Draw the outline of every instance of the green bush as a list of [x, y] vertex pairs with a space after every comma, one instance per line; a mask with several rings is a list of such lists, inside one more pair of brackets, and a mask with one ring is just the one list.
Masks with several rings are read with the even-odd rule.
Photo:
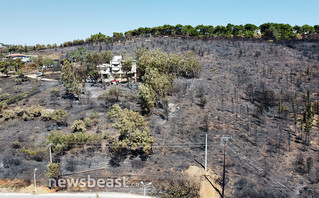
[[39, 162], [42, 162], [45, 157], [47, 156], [47, 152], [46, 150], [42, 148], [38, 148], [34, 150], [29, 150], [24, 148], [20, 151], [23, 153], [25, 158], [29, 160], [31, 159]]
[[150, 153], [152, 144], [156, 141], [155, 140], [148, 126], [148, 122], [145, 121], [144, 117], [137, 112], [131, 111], [133, 110], [123, 109], [117, 104], [112, 106], [112, 107], [108, 113], [108, 116], [115, 122], [114, 127], [118, 128], [121, 135], [118, 141], [113, 146], [113, 151], [116, 151], [124, 149], [128, 149], [134, 151], [139, 151], [148, 154]]
[[86, 126], [84, 122], [85, 121], [79, 120], [75, 120], [71, 128], [72, 128], [73, 132], [86, 132]]
[[200, 99], [200, 106], [204, 108], [207, 102], [207, 100], [205, 96], [202, 96]]
[[95, 109], [94, 112], [93, 110], [90, 116], [91, 119], [98, 119], [99, 117], [99, 115]]
[[46, 121], [47, 121], [51, 120], [53, 116], [53, 112], [52, 112], [48, 110], [43, 110], [41, 114], [41, 120]]
[[1, 101], [3, 102], [0, 102], [0, 112], [7, 107], [7, 103], [5, 101]]
[[60, 96], [60, 89], [58, 88], [54, 88], [50, 90], [51, 96], [58, 97]]
[[17, 107], [16, 106], [14, 110], [17, 116], [23, 116], [23, 115], [26, 111], [26, 109], [22, 107], [18, 106]]
[[15, 82], [17, 85], [21, 85], [22, 83], [22, 79], [21, 78], [17, 78], [16, 77]]
[[22, 117], [24, 121], [32, 120], [31, 119], [31, 117], [25, 112], [24, 112]]
[[60, 152], [67, 151], [73, 148], [74, 146], [79, 145], [85, 144], [89, 142], [95, 141], [103, 139], [107, 139], [109, 138], [109, 134], [105, 132], [105, 133], [94, 134], [86, 133], [81, 132], [69, 134], [65, 134], [60, 131], [55, 132], [55, 131], [50, 133], [47, 140], [47, 144], [53, 143], [52, 144], [52, 148], [53, 152]]
[[68, 115], [66, 111], [61, 109], [57, 109], [57, 111], [56, 109], [52, 116], [52, 119], [56, 121], [58, 124], [65, 125], [67, 120], [67, 115]]
[[3, 116], [5, 120], [15, 119], [16, 117], [16, 115], [14, 111], [12, 110], [6, 110], [3, 112]]
[[3, 100], [5, 100], [9, 98], [9, 94], [7, 93], [1, 93], [0, 91], [0, 101]]
[[47, 171], [46, 176], [49, 178], [58, 178], [60, 170], [60, 164], [56, 163], [50, 163], [47, 167]]
[[93, 122], [91, 118], [87, 117], [85, 119], [84, 117], [84, 122], [86, 127], [90, 128], [93, 124]]
[[12, 143], [12, 147], [16, 149], [20, 148], [20, 143], [17, 141], [16, 141]]
[[42, 112], [44, 109], [42, 106], [38, 105], [32, 105], [32, 106], [28, 108], [28, 113], [31, 118], [38, 117], [40, 117], [42, 113]]

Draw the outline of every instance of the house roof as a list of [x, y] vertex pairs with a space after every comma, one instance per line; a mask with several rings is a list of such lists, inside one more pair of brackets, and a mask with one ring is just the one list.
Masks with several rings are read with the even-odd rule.
[[9, 54], [11, 55], [7, 55], [7, 57], [23, 57], [21, 56], [25, 57], [27, 55], [21, 54]]

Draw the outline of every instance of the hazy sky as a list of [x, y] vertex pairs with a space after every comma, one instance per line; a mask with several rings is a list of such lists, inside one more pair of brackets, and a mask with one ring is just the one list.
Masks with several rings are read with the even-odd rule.
[[173, 25], [180, 24], [185, 25], [189, 24], [195, 26], [199, 24], [210, 25], [227, 25], [227, 23], [238, 24], [252, 23], [258, 25], [268, 22], [284, 23], [288, 23], [292, 25], [300, 25], [307, 24], [312, 25], [319, 24], [319, 1], [317, 0], [245, 0], [176, 0], [104, 0], [0, 0], [0, 43], [11, 44], [33, 45], [38, 43], [45, 44], [61, 43], [65, 41], [88, 38], [91, 34], [95, 34], [99, 32], [111, 36], [113, 32], [123, 32], [140, 27], [152, 27], [167, 24]]

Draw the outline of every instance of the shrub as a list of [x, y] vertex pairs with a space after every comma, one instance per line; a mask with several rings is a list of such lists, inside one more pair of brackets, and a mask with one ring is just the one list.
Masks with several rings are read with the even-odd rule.
[[91, 118], [88, 117], [84, 118], [84, 120], [85, 126], [89, 128], [90, 127], [93, 125], [93, 122]]
[[53, 113], [51, 111], [47, 110], [43, 110], [41, 114], [41, 120], [46, 121], [48, 121], [52, 119], [53, 115]]
[[50, 163], [47, 167], [47, 171], [46, 176], [49, 178], [58, 178], [60, 170], [60, 164], [56, 163]]
[[65, 125], [67, 120], [67, 114], [68, 116], [67, 112], [61, 109], [57, 109], [57, 111], [56, 109], [52, 116], [52, 119], [55, 120], [58, 124]]
[[75, 120], [71, 128], [72, 128], [73, 132], [86, 132], [86, 126], [84, 122], [85, 121], [79, 120]]
[[26, 121], [31, 120], [30, 116], [25, 112], [24, 112], [22, 117], [24, 121]]
[[207, 102], [205, 95], [204, 97], [203, 95], [200, 99], [200, 106], [204, 108]]
[[59, 97], [60, 95], [60, 89], [58, 88], [54, 88], [50, 90], [51, 96], [52, 97]]
[[95, 109], [94, 112], [93, 110], [90, 116], [91, 119], [95, 119], [99, 118], [99, 115]]
[[25, 108], [18, 106], [17, 107], [16, 106], [14, 110], [17, 116], [24, 116], [22, 115], [26, 112]]
[[15, 82], [17, 85], [21, 85], [22, 83], [22, 79], [21, 78], [17, 78], [16, 77]]
[[0, 90], [0, 100], [4, 100], [9, 98], [9, 94], [7, 93], [2, 93]]
[[109, 135], [108, 133], [103, 133], [91, 135], [90, 133], [85, 133], [81, 132], [69, 134], [64, 134], [59, 131], [57, 132], [51, 132], [48, 137], [47, 141], [47, 145], [48, 144], [52, 143], [52, 150], [55, 152], [60, 152], [69, 150], [73, 148], [74, 146], [88, 143], [95, 140], [108, 139]]
[[181, 180], [179, 181], [170, 181], [166, 186], [162, 187], [163, 195], [160, 197], [165, 198], [176, 198], [174, 197], [183, 198], [198, 198], [200, 197], [199, 193], [200, 187], [199, 185], [190, 181], [185, 181]]
[[40, 117], [42, 112], [44, 109], [42, 106], [38, 105], [32, 105], [32, 106], [28, 108], [28, 113], [31, 118], [36, 117]]
[[0, 102], [0, 112], [7, 107], [7, 103], [5, 101], [1, 101], [3, 102]]
[[29, 150], [24, 148], [24, 149], [21, 150], [22, 153], [24, 153], [24, 157], [27, 159], [31, 159], [39, 162], [42, 162], [45, 157], [46, 155], [47, 157], [47, 153], [46, 150], [42, 148], [38, 148], [34, 150]]
[[5, 120], [15, 119], [16, 117], [16, 115], [14, 111], [12, 110], [6, 110], [3, 112], [3, 116]]
[[20, 148], [20, 143], [17, 141], [16, 141], [12, 143], [12, 147], [16, 149]]

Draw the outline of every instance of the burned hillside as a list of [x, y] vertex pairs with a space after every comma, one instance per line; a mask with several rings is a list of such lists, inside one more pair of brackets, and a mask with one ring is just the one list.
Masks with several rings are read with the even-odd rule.
[[[15, 100], [6, 107], [7, 115], [2, 112], [0, 135], [0, 159], [1, 163], [0, 178], [32, 181], [33, 168], [38, 167], [40, 183], [47, 186], [48, 138], [53, 132], [60, 136], [64, 134], [73, 134], [83, 129], [72, 127], [75, 121], [81, 120], [80, 126], [84, 125], [91, 136], [76, 138], [67, 146], [53, 153], [53, 162], [60, 164], [59, 176], [72, 176], [77, 177], [88, 174], [87, 170], [94, 176], [127, 175], [137, 180], [149, 180], [154, 182], [153, 195], [160, 195], [159, 185], [166, 180], [180, 179], [180, 175], [191, 166], [200, 166], [197, 162], [204, 164], [205, 133], [208, 133], [208, 169], [212, 171], [213, 182], [221, 186], [223, 169], [223, 155], [224, 147], [220, 146], [221, 137], [233, 137], [227, 144], [226, 163], [226, 183], [225, 196], [230, 197], [318, 197], [319, 168], [318, 135], [319, 91], [319, 41], [288, 41], [272, 42], [263, 40], [209, 39], [196, 39], [161, 37], [147, 38], [142, 37], [115, 43], [84, 44], [83, 47], [90, 51], [100, 52], [109, 50], [116, 54], [124, 53], [134, 57], [136, 48], [140, 47], [150, 50], [156, 49], [169, 54], [186, 54], [189, 50], [203, 64], [199, 75], [190, 77], [176, 76], [172, 81], [167, 92], [167, 101], [161, 98], [159, 104], [154, 106], [152, 113], [144, 114], [144, 119], [137, 128], [143, 131], [148, 127], [154, 140], [147, 141], [153, 146], [145, 153], [131, 152], [127, 154], [110, 152], [119, 145], [113, 146], [114, 138], [124, 138], [119, 133], [120, 127], [113, 127], [117, 120], [107, 115], [111, 106], [117, 104], [121, 108], [143, 113], [139, 93], [142, 85], [140, 81], [130, 86], [123, 83], [117, 97], [103, 97], [114, 85], [108, 86], [104, 89], [91, 83], [86, 83], [78, 99], [62, 97], [65, 89], [60, 80], [44, 81], [33, 79], [17, 84], [14, 76], [0, 78], [0, 87], [3, 93], [9, 93], [7, 100], [18, 95], [19, 99]], [[62, 57], [70, 57], [70, 53], [80, 46], [74, 46], [55, 49], [49, 49], [38, 53], [43, 55], [58, 54]], [[43, 112], [54, 112], [55, 119], [46, 118]], [[62, 111], [68, 112], [65, 119]], [[26, 109], [18, 111], [19, 106]], [[37, 116], [38, 111], [42, 112]]]

